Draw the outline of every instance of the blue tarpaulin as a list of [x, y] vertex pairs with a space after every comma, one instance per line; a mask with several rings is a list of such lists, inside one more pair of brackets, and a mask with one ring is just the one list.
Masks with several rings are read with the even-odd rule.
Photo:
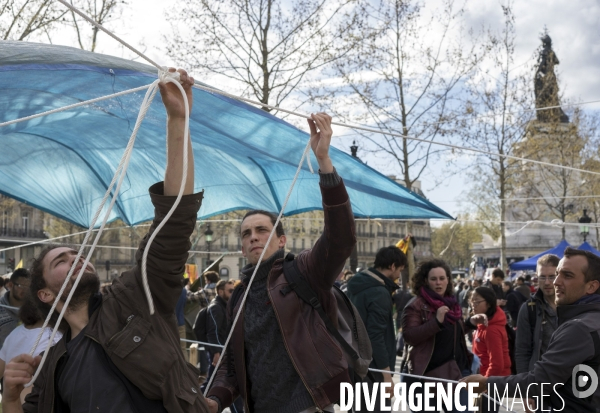
[[562, 240], [558, 245], [548, 250], [533, 256], [525, 260], [514, 263], [510, 265], [510, 269], [514, 271], [525, 270], [535, 270], [537, 266], [537, 259], [546, 254], [552, 254], [556, 255], [560, 258], [564, 257], [564, 250], [571, 245], [566, 240]]
[[586, 241], [578, 247], [578, 249], [588, 251], [593, 253], [598, 256], [600, 256], [600, 251], [599, 251], [592, 246]]
[[[135, 123], [144, 91], [0, 128], [2, 159], [0, 166], [0, 192], [82, 226], [88, 226], [115, 171]], [[261, 209], [279, 211], [309, 137], [307, 133], [257, 108], [223, 96], [195, 89], [193, 109], [190, 122], [195, 158], [195, 187], [206, 191], [198, 219], [240, 209]], [[67, 47], [18, 42], [2, 41], [0, 45], [0, 123], [148, 84], [157, 79], [156, 69], [144, 64]], [[358, 217], [409, 219], [452, 218], [446, 212], [340, 150], [332, 148], [331, 157], [349, 192], [354, 213]], [[138, 135], [127, 175], [110, 219], [121, 219], [130, 226], [151, 219], [153, 214], [147, 190], [151, 184], [163, 179], [165, 160], [165, 111], [158, 95], [149, 110]], [[318, 174], [313, 174], [304, 166], [286, 210], [289, 215], [322, 208]], [[317, 168], [317, 162], [311, 153], [312, 164]]]

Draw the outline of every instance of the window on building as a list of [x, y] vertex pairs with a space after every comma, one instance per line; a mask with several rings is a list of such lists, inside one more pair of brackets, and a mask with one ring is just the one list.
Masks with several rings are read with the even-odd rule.
[[221, 267], [219, 271], [220, 279], [225, 280], [229, 280], [230, 272], [229, 268], [227, 267]]
[[29, 213], [27, 212], [23, 212], [22, 215], [22, 228], [24, 232], [27, 232], [29, 228]]

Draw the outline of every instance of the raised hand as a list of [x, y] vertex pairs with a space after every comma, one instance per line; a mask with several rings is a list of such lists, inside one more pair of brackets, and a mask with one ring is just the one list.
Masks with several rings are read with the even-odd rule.
[[440, 306], [442, 307], [439, 307], [436, 313], [436, 317], [438, 322], [441, 323], [443, 323], [445, 318], [446, 313], [449, 311], [449, 307], [445, 306]]
[[[161, 82], [159, 85], [160, 92], [163, 103], [167, 111], [169, 118], [185, 118], [185, 108], [183, 98], [179, 89], [176, 85], [170, 82]], [[190, 76], [187, 73], [184, 69], [177, 69], [180, 76], [180, 82], [183, 87], [187, 97], [190, 111], [191, 112], [193, 100], [192, 91], [192, 86], [194, 83], [194, 79]], [[169, 68], [169, 72], [173, 73], [177, 70], [173, 67]]]
[[322, 173], [329, 173], [333, 172], [333, 166], [329, 154], [329, 150], [331, 142], [332, 132], [331, 124], [332, 118], [328, 114], [321, 112], [322, 113], [312, 114], [310, 119], [307, 120], [311, 131], [311, 147], [319, 164], [319, 168]]

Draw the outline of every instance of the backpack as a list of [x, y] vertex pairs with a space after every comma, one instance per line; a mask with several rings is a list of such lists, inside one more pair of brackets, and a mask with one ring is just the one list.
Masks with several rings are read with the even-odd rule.
[[[299, 270], [294, 255], [289, 252], [285, 258], [283, 269], [284, 275], [289, 285], [280, 291], [284, 295], [293, 292], [302, 300], [313, 308], [319, 315], [324, 322], [329, 334], [338, 341], [348, 364], [349, 375], [353, 381], [358, 382], [366, 381], [368, 375], [370, 380], [374, 380], [368, 370], [372, 359], [372, 352], [371, 343], [365, 326], [357, 310], [346, 295], [336, 285], [332, 286], [331, 291], [336, 299], [338, 311], [337, 316], [338, 327], [336, 327], [323, 309], [317, 296]], [[243, 288], [236, 288], [231, 296], [230, 301], [233, 309], [237, 305], [237, 301], [243, 296]]]
[[508, 340], [508, 345], [509, 355], [511, 363], [511, 374], [513, 375], [517, 374], [516, 370], [515, 347], [516, 337], [516, 333], [514, 329], [507, 323], [505, 326], [506, 331]]
[[337, 315], [338, 327], [335, 326], [324, 310], [315, 293], [300, 272], [297, 263], [293, 254], [289, 253], [285, 258], [283, 266], [283, 273], [289, 285], [280, 291], [284, 295], [292, 291], [301, 299], [316, 311], [324, 322], [328, 331], [339, 343], [346, 359], [351, 379], [355, 381], [363, 381], [369, 373], [368, 369], [372, 359], [372, 351], [370, 339], [365, 326], [357, 310], [346, 295], [338, 287], [334, 285], [331, 290], [336, 300], [338, 310]]
[[193, 330], [195, 334], [198, 341], [206, 342], [208, 341], [207, 336], [207, 318], [208, 310], [209, 306], [203, 308], [199, 311], [197, 315], [193, 326]]

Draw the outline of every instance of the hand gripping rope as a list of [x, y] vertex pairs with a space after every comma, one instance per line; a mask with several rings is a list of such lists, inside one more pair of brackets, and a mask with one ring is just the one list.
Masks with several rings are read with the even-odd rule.
[[141, 106], [135, 126], [126, 148], [111, 182], [94, 216], [76, 257], [51, 308], [32, 349], [29, 355], [33, 355], [58, 303], [70, 281], [75, 268], [78, 264], [100, 214], [118, 179], [118, 182], [111, 201], [91, 247], [64, 303], [41, 361], [32, 379], [25, 387], [31, 386], [37, 378], [46, 359], [50, 347], [74, 293], [95, 249], [119, 193], [121, 185], [126, 175], [134, 143], [141, 124], [157, 92], [159, 82], [175, 84], [181, 91], [185, 105], [185, 128], [183, 144], [183, 169], [182, 180], [178, 196], [171, 209], [158, 226], [151, 236], [143, 253], [141, 269], [144, 289], [148, 302], [150, 314], [154, 313], [153, 301], [147, 279], [146, 264], [148, 252], [156, 235], [173, 213], [180, 201], [185, 187], [188, 167], [189, 115], [188, 99], [183, 88], [179, 82], [179, 72], [169, 72], [164, 68], [159, 71], [158, 79], [149, 86]]

